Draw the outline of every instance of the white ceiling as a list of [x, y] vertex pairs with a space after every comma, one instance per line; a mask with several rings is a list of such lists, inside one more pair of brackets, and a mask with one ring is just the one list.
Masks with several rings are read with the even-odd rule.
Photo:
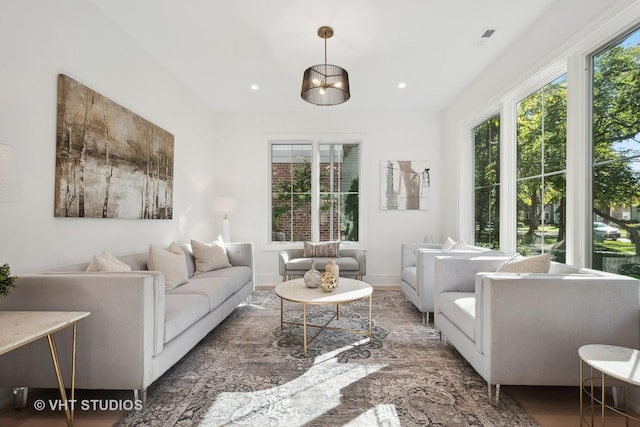
[[[192, 91], [216, 111], [303, 111], [326, 108], [348, 110], [413, 109], [442, 109], [511, 44], [526, 32], [553, 5], [553, 0], [325, 0], [90, 0]], [[324, 62], [324, 42], [317, 34], [317, 29], [324, 25], [331, 26], [336, 34], [327, 41], [328, 61], [349, 71], [352, 98], [341, 106], [319, 107], [306, 103], [300, 97], [302, 74], [307, 67]], [[479, 44], [479, 37], [488, 27], [498, 30], [491, 38]], [[408, 86], [399, 90], [397, 84], [403, 80]], [[258, 91], [250, 90], [252, 84], [260, 85]]]

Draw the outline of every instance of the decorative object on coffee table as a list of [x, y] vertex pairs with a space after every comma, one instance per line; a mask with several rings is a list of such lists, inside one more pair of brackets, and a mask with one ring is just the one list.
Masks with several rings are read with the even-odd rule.
[[336, 259], [330, 258], [329, 260], [328, 258], [328, 263], [325, 268], [325, 272], [330, 273], [335, 277], [336, 280], [336, 284], [339, 280], [339, 266], [336, 261]]
[[337, 277], [332, 274], [332, 273], [326, 272], [320, 276], [320, 283], [319, 285], [322, 291], [328, 293], [334, 291], [338, 284]]
[[312, 264], [311, 269], [306, 272], [304, 276], [304, 282], [307, 287], [311, 288], [315, 288], [319, 287], [321, 274], [315, 267], [315, 260], [312, 260]]

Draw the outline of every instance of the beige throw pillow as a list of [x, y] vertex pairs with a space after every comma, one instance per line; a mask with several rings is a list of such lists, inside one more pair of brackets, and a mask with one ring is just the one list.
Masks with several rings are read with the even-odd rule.
[[310, 242], [304, 242], [304, 246], [303, 257], [324, 257], [335, 258], [339, 257], [339, 251], [340, 241], [329, 241], [327, 242], [312, 243]]
[[86, 271], [90, 272], [91, 271], [120, 272], [131, 271], [131, 267], [127, 264], [121, 261], [107, 251], [103, 251], [100, 255], [97, 255], [93, 257], [91, 262]]
[[523, 257], [518, 253], [505, 262], [498, 268], [497, 272], [529, 273], [548, 273], [550, 268], [550, 253], [546, 253], [540, 255], [528, 257]]
[[442, 247], [442, 249], [447, 250], [451, 249], [456, 243], [456, 241], [449, 237], [447, 237], [447, 238], [443, 244]]
[[191, 239], [192, 250], [195, 258], [196, 269], [195, 274], [198, 274], [226, 267], [231, 267], [222, 237], [219, 236], [213, 244], [205, 244]]
[[147, 264], [150, 271], [159, 271], [163, 273], [165, 281], [165, 291], [169, 291], [182, 284], [188, 282], [188, 277], [185, 254], [177, 243], [173, 242], [167, 249], [151, 244], [149, 248]]

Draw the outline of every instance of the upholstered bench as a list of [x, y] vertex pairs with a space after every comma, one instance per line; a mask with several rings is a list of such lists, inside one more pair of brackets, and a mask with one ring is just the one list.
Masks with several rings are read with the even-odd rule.
[[361, 281], [366, 272], [366, 251], [362, 249], [342, 248], [332, 255], [338, 256], [307, 256], [309, 251], [305, 255], [305, 249], [289, 249], [280, 251], [279, 256], [279, 273], [282, 277], [283, 281], [291, 279], [295, 277], [302, 277], [312, 267], [312, 260], [315, 260], [315, 268], [322, 272], [324, 271], [329, 259], [335, 259], [340, 269], [339, 273], [340, 277], [350, 277]]

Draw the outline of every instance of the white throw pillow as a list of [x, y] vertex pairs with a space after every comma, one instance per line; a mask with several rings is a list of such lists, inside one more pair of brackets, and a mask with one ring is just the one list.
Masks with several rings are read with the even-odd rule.
[[442, 249], [447, 250], [451, 249], [456, 243], [456, 241], [449, 237], [448, 236], [446, 240], [443, 244]]
[[231, 267], [222, 237], [220, 236], [211, 244], [206, 244], [193, 240], [191, 240], [192, 249], [195, 259], [196, 270], [195, 275], [209, 271], [227, 267]]
[[131, 271], [131, 267], [127, 264], [121, 261], [107, 251], [103, 251], [100, 255], [97, 255], [93, 257], [91, 262], [86, 271], [95, 271], [118, 272], [122, 272]]
[[457, 242], [449, 249], [452, 250], [464, 250], [468, 249], [468, 247], [464, 239]]
[[550, 253], [545, 253], [540, 255], [528, 257], [523, 257], [518, 253], [506, 261], [498, 268], [497, 272], [529, 273], [548, 273], [550, 268]]
[[149, 248], [147, 264], [150, 271], [159, 271], [163, 273], [165, 280], [165, 291], [169, 291], [178, 286], [187, 282], [188, 278], [185, 253], [177, 243], [173, 242], [167, 249], [151, 244]]

